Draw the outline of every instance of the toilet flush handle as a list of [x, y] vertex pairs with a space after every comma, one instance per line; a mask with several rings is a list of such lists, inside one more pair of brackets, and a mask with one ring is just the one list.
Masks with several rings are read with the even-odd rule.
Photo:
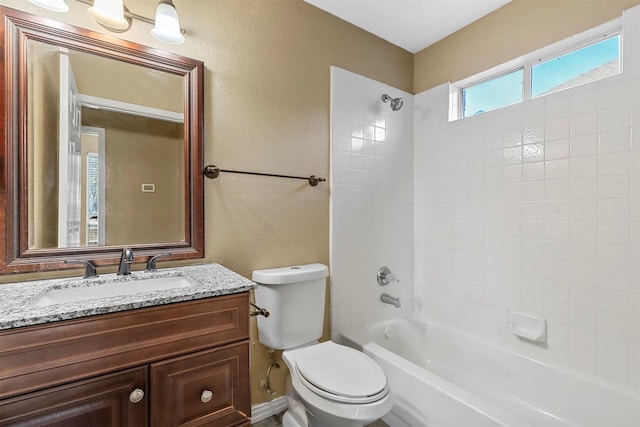
[[265, 317], [269, 317], [270, 315], [269, 311], [265, 310], [267, 309], [262, 308], [251, 302], [250, 301], [250, 305], [255, 308], [256, 308], [257, 311], [252, 312], [251, 311], [250, 316], [255, 316], [262, 315]]

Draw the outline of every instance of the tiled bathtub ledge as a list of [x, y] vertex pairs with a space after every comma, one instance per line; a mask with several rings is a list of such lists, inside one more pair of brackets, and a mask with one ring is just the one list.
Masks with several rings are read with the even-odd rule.
[[[65, 278], [6, 284], [0, 285], [0, 330], [47, 323], [57, 321], [185, 301], [230, 294], [247, 291], [256, 286], [253, 282], [218, 264], [192, 266], [161, 269], [155, 272], [134, 272], [126, 277], [109, 274], [90, 279], [78, 278]], [[129, 282], [137, 280], [168, 277], [185, 277], [192, 286], [104, 298], [57, 304], [41, 307], [34, 307], [33, 304], [43, 293], [53, 289], [59, 289], [72, 287], [85, 288], [113, 283], [121, 283], [124, 287]]]

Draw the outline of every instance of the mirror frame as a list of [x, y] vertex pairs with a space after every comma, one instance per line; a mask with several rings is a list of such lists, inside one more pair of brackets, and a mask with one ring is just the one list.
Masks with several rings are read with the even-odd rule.
[[[170, 252], [171, 256], [162, 260], [204, 258], [204, 229], [203, 150], [204, 66], [203, 62], [102, 34], [24, 12], [0, 6], [0, 54], [4, 60], [0, 64], [0, 100], [0, 133], [0, 227], [5, 237], [0, 245], [0, 275], [17, 273], [80, 268], [65, 264], [64, 260], [80, 260], [91, 261], [98, 266], [118, 264], [123, 247], [133, 248], [136, 263], [141, 262], [154, 255]], [[27, 40], [40, 41], [177, 75], [184, 76], [184, 95], [185, 226], [184, 241], [92, 247], [32, 249], [28, 248], [27, 141], [27, 60]]]

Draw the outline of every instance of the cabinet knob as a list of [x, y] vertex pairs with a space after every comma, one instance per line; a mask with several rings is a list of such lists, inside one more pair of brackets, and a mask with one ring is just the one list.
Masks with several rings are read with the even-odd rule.
[[201, 395], [201, 401], [204, 403], [206, 403], [210, 402], [213, 396], [213, 393], [209, 390], [204, 390]]
[[132, 391], [129, 397], [130, 402], [135, 403], [137, 403], [141, 401], [144, 397], [144, 391], [139, 388], [136, 388], [136, 389]]

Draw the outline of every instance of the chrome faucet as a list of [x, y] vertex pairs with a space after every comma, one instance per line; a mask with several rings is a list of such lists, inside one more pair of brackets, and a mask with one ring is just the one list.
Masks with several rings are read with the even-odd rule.
[[118, 270], [117, 275], [127, 275], [131, 274], [131, 265], [133, 262], [134, 256], [133, 258], [133, 253], [132, 249], [128, 248], [124, 248], [121, 256]]
[[400, 308], [401, 306], [400, 298], [395, 298], [386, 293], [382, 293], [380, 299], [383, 303], [393, 305], [397, 308]]
[[85, 267], [85, 273], [84, 278], [91, 278], [98, 277], [95, 265], [91, 262], [90, 261], [78, 260], [65, 260], [64, 263], [67, 264], [77, 264], [84, 265]]
[[147, 272], [152, 272], [157, 271], [156, 262], [157, 259], [163, 257], [167, 257], [173, 255], [170, 253], [162, 253], [151, 257], [148, 261], [145, 270]]
[[377, 281], [380, 286], [385, 286], [393, 282], [394, 282], [398, 281], [396, 277], [391, 271], [388, 267], [382, 267], [378, 270], [377, 275]]

